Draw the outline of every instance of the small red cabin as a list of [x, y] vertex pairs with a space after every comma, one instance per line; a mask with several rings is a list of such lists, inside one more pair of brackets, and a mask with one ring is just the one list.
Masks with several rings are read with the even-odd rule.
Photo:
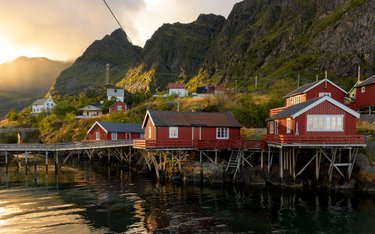
[[233, 140], [240, 140], [240, 133], [241, 125], [230, 112], [222, 113], [196, 112], [178, 112], [158, 111], [148, 110], [145, 116], [142, 126], [145, 132], [145, 141], [135, 141], [135, 147], [140, 148], [206, 148], [213, 149], [222, 148]]
[[[356, 109], [367, 107], [371, 108], [375, 106], [375, 75], [361, 82], [359, 81], [353, 88], [350, 93], [350, 98], [353, 99], [354, 105]], [[370, 108], [370, 113], [371, 113], [371, 109]]]
[[339, 102], [344, 104], [344, 99], [347, 94], [347, 92], [335, 84], [331, 81], [327, 79], [322, 80], [318, 81], [308, 84], [302, 86], [296, 89], [288, 94], [284, 96], [285, 106], [289, 106], [310, 100], [318, 97], [325, 96], [329, 96]]
[[93, 125], [87, 132], [86, 140], [93, 141], [107, 141], [107, 140], [111, 141], [143, 138], [143, 133], [142, 124], [138, 123], [122, 123], [100, 122], [96, 121]]
[[122, 101], [118, 101], [116, 102], [109, 107], [109, 113], [112, 113], [124, 111], [128, 110], [128, 109], [127, 105], [123, 102]]
[[360, 115], [343, 104], [328, 96], [323, 96], [290, 106], [284, 109], [278, 113], [271, 116], [267, 121], [267, 140], [268, 144], [310, 144], [320, 145], [331, 144], [337, 144], [360, 145], [364, 144], [364, 137], [360, 135], [356, 135], [356, 120]]

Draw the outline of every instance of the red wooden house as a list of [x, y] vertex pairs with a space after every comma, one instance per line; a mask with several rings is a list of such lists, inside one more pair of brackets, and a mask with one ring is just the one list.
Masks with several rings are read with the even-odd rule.
[[136, 148], [203, 148], [214, 149], [227, 147], [231, 140], [240, 140], [240, 133], [241, 125], [230, 112], [222, 113], [196, 112], [178, 112], [158, 111], [148, 110], [145, 116], [142, 126], [145, 132], [145, 139], [141, 141], [135, 141], [134, 143]]
[[86, 140], [93, 141], [108, 141], [106, 140], [113, 141], [119, 140], [138, 139], [143, 138], [143, 133], [142, 124], [138, 123], [122, 123], [100, 122], [96, 121], [93, 125], [87, 132]]
[[123, 102], [122, 101], [118, 101], [116, 102], [109, 107], [109, 113], [112, 113], [124, 111], [128, 110], [128, 109], [127, 105]]
[[352, 89], [350, 93], [350, 97], [353, 101], [352, 104], [354, 104], [355, 109], [359, 110], [360, 109], [368, 109], [370, 113], [375, 110], [375, 75], [374, 75], [363, 81], [359, 81]]
[[318, 81], [308, 84], [302, 86], [294, 90], [288, 94], [284, 96], [285, 106], [290, 106], [296, 104], [313, 99], [319, 97], [327, 95], [339, 102], [344, 103], [344, 99], [347, 94], [347, 92], [335, 84], [331, 81], [327, 79], [322, 80]]
[[336, 100], [328, 96], [322, 96], [290, 106], [271, 116], [267, 121], [267, 141], [268, 145], [293, 145], [297, 144], [304, 145], [360, 145], [364, 145], [364, 137], [360, 135], [356, 135], [356, 119], [359, 118], [359, 114]]

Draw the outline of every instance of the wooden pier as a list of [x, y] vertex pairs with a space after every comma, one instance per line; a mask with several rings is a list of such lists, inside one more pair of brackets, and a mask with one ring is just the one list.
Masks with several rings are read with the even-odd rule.
[[74, 142], [70, 143], [48, 144], [0, 144], [0, 153], [4, 154], [4, 162], [7, 168], [10, 160], [14, 155], [19, 162], [19, 155], [24, 155], [24, 160], [26, 171], [30, 160], [29, 154], [39, 154], [43, 153], [45, 156], [45, 163], [46, 171], [48, 171], [48, 166], [49, 158], [53, 158], [55, 162], [55, 170], [57, 174], [60, 167], [60, 159], [62, 159], [62, 165], [73, 155], [77, 155], [79, 157], [82, 155], [86, 155], [91, 160], [94, 154], [100, 152], [107, 157], [109, 163], [112, 157], [117, 158], [120, 162], [131, 163], [132, 150], [133, 144], [133, 140], [122, 140], [120, 141], [109, 141], [87, 142]]

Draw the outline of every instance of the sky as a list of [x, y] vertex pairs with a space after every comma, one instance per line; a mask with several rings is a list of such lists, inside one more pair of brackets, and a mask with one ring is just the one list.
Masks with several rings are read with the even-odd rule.
[[[0, 64], [20, 56], [37, 57], [47, 57], [51, 59], [66, 61], [75, 59], [82, 54], [87, 47], [95, 40], [102, 38], [119, 27], [102, 0], [0, 0]], [[186, 23], [192, 22], [202, 13], [211, 13], [228, 16], [235, 3], [242, 0], [106, 0], [124, 28], [133, 43], [142, 46], [163, 23], [173, 23], [177, 22]]]

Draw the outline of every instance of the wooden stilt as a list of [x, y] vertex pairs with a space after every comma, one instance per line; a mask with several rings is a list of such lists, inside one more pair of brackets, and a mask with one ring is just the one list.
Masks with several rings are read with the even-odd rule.
[[59, 154], [57, 150], [55, 153], [55, 173], [57, 174], [59, 170]]
[[316, 178], [317, 182], [319, 180], [320, 170], [320, 163], [321, 153], [321, 149], [317, 150], [316, 151], [316, 156], [315, 158], [316, 166], [315, 170], [316, 168]]
[[8, 171], [8, 153], [9, 152], [5, 151], [5, 160], [6, 170], [6, 174]]
[[347, 173], [348, 179], [349, 179], [351, 172], [352, 155], [352, 150], [350, 147], [349, 151], [348, 162], [348, 166]]
[[217, 165], [218, 159], [218, 151], [215, 151], [215, 158], [214, 162], [215, 160], [215, 165]]
[[292, 170], [293, 176], [294, 181], [296, 177], [296, 151], [295, 153], [296, 149], [293, 149], [292, 153], [293, 161], [292, 166], [293, 168]]
[[261, 170], [263, 170], [263, 165], [264, 167], [263, 163], [264, 165], [263, 158], [263, 150], [261, 150]]
[[268, 175], [270, 173], [270, 169], [272, 164], [271, 151], [269, 146], [268, 148], [268, 169], [267, 167], [268, 171]]
[[282, 181], [283, 177], [284, 166], [283, 161], [283, 151], [281, 147], [279, 150], [279, 160], [280, 174], [280, 178]]
[[48, 151], [46, 151], [45, 154], [45, 168], [47, 174], [48, 172]]

